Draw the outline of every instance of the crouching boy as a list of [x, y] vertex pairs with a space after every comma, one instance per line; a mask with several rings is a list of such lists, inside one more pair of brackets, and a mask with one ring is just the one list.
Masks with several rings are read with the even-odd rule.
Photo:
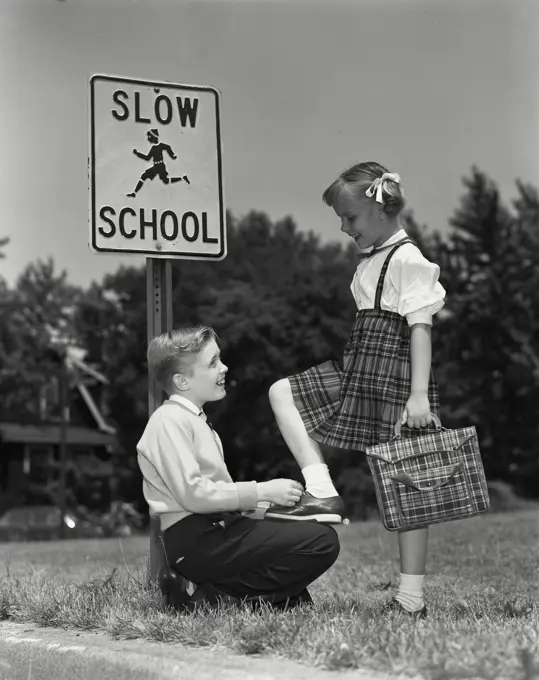
[[150, 343], [147, 354], [150, 369], [169, 397], [151, 416], [137, 447], [139, 464], [143, 477], [143, 492], [152, 514], [159, 517], [167, 561], [172, 574], [176, 573], [196, 589], [190, 600], [210, 599], [209, 593], [256, 603], [262, 601], [280, 609], [312, 601], [306, 587], [335, 563], [340, 549], [338, 537], [333, 527], [309, 522], [283, 522], [246, 516], [244, 512], [253, 511], [262, 502], [293, 506], [301, 496], [303, 489], [300, 483], [289, 479], [275, 479], [260, 483], [253, 481], [233, 482], [225, 463], [221, 441], [202, 410], [206, 403], [223, 399], [226, 395], [225, 378], [228, 369], [221, 361], [219, 340], [212, 328], [200, 326], [175, 330], [155, 338]]

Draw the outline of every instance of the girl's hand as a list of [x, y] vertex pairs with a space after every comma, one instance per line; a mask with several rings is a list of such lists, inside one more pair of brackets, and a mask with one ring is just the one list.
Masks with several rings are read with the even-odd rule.
[[409, 428], [418, 428], [426, 426], [433, 421], [430, 409], [430, 405], [427, 392], [423, 393], [412, 393], [408, 400], [401, 419], [401, 424], [403, 425], [407, 424]]

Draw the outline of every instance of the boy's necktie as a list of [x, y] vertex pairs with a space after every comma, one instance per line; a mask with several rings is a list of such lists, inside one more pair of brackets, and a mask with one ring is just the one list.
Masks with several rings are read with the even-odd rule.
[[204, 411], [200, 411], [199, 415], [209, 427], [212, 431], [213, 433], [214, 429], [210, 421]]
[[209, 427], [212, 434], [213, 438], [219, 449], [224, 460], [224, 455], [223, 451], [222, 446], [218, 437], [210, 421], [205, 413], [202, 410], [199, 415]]

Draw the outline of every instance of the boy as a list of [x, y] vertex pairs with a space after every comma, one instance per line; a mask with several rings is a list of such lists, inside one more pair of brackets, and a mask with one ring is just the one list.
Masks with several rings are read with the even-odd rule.
[[225, 376], [228, 369], [221, 361], [217, 335], [211, 328], [199, 326], [171, 331], [151, 340], [147, 354], [150, 369], [169, 397], [151, 416], [137, 447], [139, 464], [143, 477], [143, 492], [152, 514], [159, 516], [167, 561], [171, 570], [198, 587], [190, 600], [211, 599], [210, 594], [257, 602], [262, 600], [278, 608], [289, 608], [303, 602], [313, 602], [305, 588], [336, 562], [340, 547], [336, 532], [332, 527], [309, 522], [290, 523], [273, 520], [256, 520], [241, 513], [255, 509], [260, 502], [268, 502], [291, 507], [301, 498], [303, 485], [288, 479], [276, 479], [261, 483], [250, 481], [234, 483], [225, 464], [221, 441], [202, 411], [205, 403], [223, 399], [226, 395]]

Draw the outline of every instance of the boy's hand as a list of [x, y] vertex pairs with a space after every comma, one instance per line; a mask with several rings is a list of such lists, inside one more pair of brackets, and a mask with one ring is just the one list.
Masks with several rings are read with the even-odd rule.
[[296, 504], [300, 499], [304, 489], [300, 483], [290, 479], [275, 479], [267, 482], [258, 483], [257, 487], [258, 497], [258, 501], [269, 501], [277, 505], [292, 506]]
[[401, 419], [402, 426], [406, 424], [411, 428], [413, 427], [418, 428], [427, 426], [428, 424], [432, 422], [432, 418], [428, 396], [427, 392], [412, 393], [408, 400]]

